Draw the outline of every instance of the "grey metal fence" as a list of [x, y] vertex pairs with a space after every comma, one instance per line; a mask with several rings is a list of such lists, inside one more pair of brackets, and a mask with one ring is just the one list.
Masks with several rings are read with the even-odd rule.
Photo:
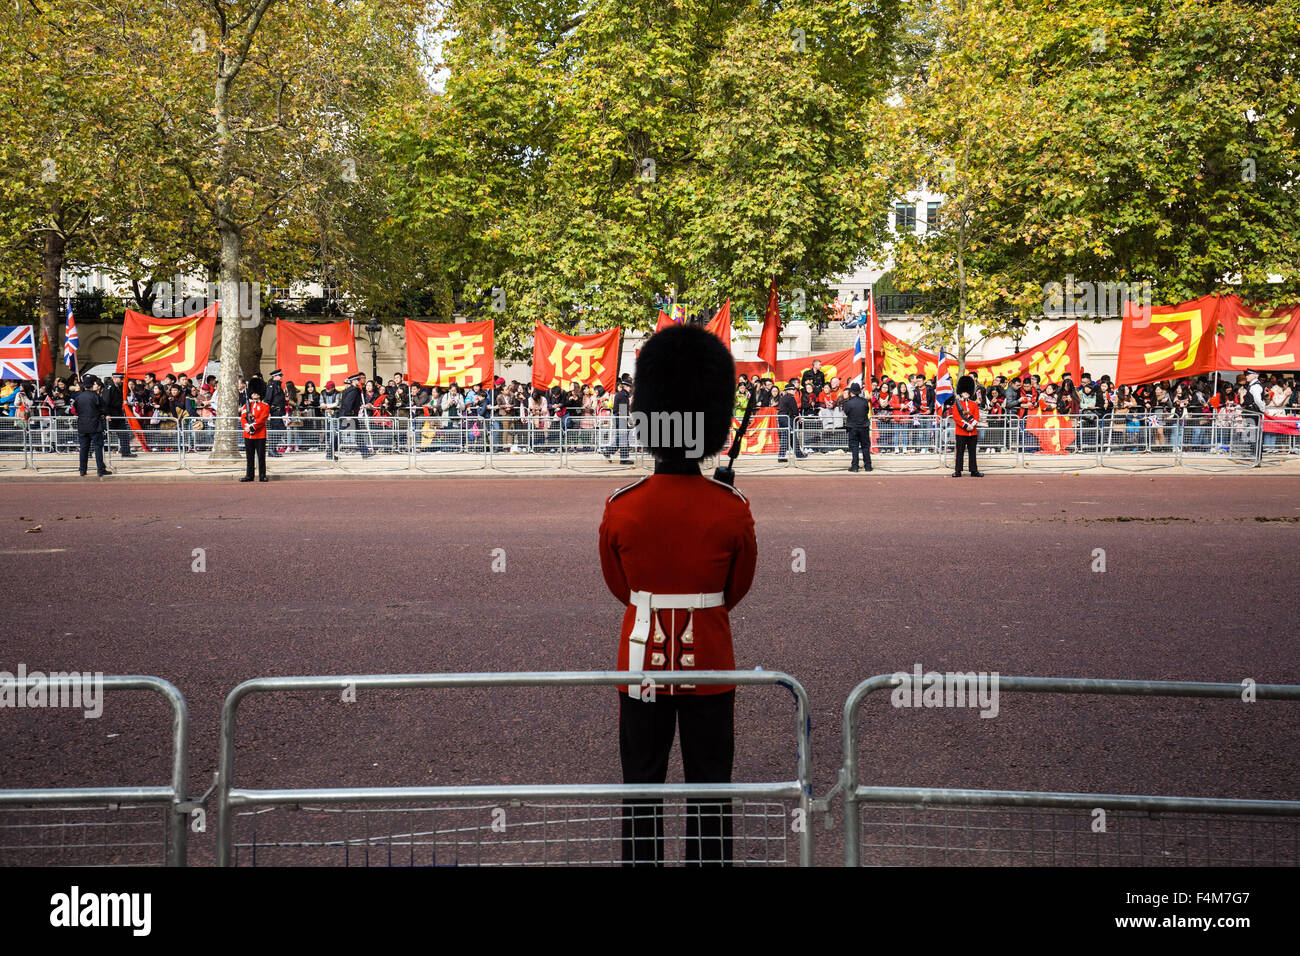
[[[864, 785], [858, 782], [858, 709], [871, 694], [900, 686], [900, 678], [884, 673], [859, 683], [843, 707], [843, 759], [839, 782], [845, 800], [845, 863], [851, 867], [867, 862], [887, 864], [1170, 865], [1282, 864], [1300, 865], [1300, 800], [1223, 799], [1179, 796], [1076, 793]], [[1193, 682], [999, 677], [997, 693], [1093, 694], [1150, 697], [1242, 699], [1242, 684]], [[1300, 685], [1254, 685], [1255, 700], [1300, 701]], [[1104, 831], [1094, 828], [1095, 810], [1106, 811]]]
[[[177, 867], [186, 865], [189, 810], [185, 794], [188, 774], [188, 716], [185, 700], [177, 688], [166, 680], [148, 676], [102, 676], [103, 692], [146, 691], [160, 695], [171, 708], [170, 783], [159, 786], [106, 786], [38, 789], [0, 788], [0, 865], [140, 865], [153, 862]], [[48, 693], [60, 693], [61, 680], [49, 678], [0, 678], [0, 685], [11, 686], [19, 694], [41, 686]]]
[[18, 418], [0, 418], [0, 470], [18, 470], [27, 468], [29, 464], [28, 441], [28, 422]]
[[[812, 798], [810, 725], [807, 695], [798, 681], [784, 673], [758, 670], [655, 673], [609, 671], [258, 678], [242, 683], [227, 696], [222, 712], [217, 785], [217, 864], [253, 863], [275, 850], [292, 850], [295, 861], [483, 865], [606, 864], [620, 862], [624, 821], [647, 811], [658, 817], [671, 846], [681, 846], [672, 829], [711, 816], [725, 818], [732, 827], [733, 861], [738, 864], [789, 863], [788, 842], [798, 843], [797, 863], [809, 867], [813, 856], [813, 827], [807, 817]], [[725, 784], [616, 784], [470, 785], [246, 789], [235, 786], [236, 719], [240, 703], [250, 695], [314, 690], [432, 688], [618, 686], [652, 680], [659, 684], [782, 685], [794, 695], [796, 774], [791, 780]], [[277, 808], [297, 808], [277, 822], [272, 837], [265, 836], [269, 814]], [[661, 809], [630, 806], [623, 801], [664, 801]], [[786, 801], [795, 803], [804, 825], [795, 828]], [[239, 843], [236, 828], [248, 835]]]

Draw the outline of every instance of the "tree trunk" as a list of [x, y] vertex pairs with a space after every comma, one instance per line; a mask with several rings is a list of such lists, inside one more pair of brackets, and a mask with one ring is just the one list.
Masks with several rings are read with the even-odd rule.
[[966, 374], [966, 350], [964, 329], [966, 317], [966, 300], [967, 292], [966, 275], [964, 265], [964, 224], [959, 224], [958, 228], [957, 257], [958, 281], [959, 285], [958, 316], [958, 354], [959, 376]]
[[238, 413], [238, 381], [241, 371], [241, 319], [239, 313], [240, 258], [242, 238], [239, 230], [226, 215], [221, 215], [219, 224], [220, 246], [220, 304], [221, 336], [218, 399], [218, 415], [219, 423], [212, 454], [213, 458], [238, 458], [237, 425]]
[[[42, 249], [42, 277], [40, 299], [40, 321], [50, 343], [51, 350], [54, 356], [61, 356], [61, 341], [59, 327], [63, 317], [62, 305], [60, 297], [60, 279], [65, 257], [66, 238], [55, 229], [45, 231]], [[54, 212], [57, 222], [57, 200]], [[62, 359], [56, 357], [56, 368]]]
[[260, 320], [256, 326], [246, 327], [241, 327], [241, 370], [246, 379], [255, 374], [260, 375], [263, 360], [262, 337], [263, 329]]

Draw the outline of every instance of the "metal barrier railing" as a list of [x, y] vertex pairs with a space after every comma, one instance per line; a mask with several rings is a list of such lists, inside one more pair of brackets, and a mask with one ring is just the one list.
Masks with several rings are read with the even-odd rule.
[[[578, 418], [568, 428], [556, 419], [425, 416], [417, 407], [414, 416], [296, 419], [278, 416], [268, 422], [267, 458], [302, 462], [320, 460], [328, 467], [361, 474], [413, 470], [436, 474], [489, 468], [507, 472], [536, 472], [563, 469], [599, 473], [635, 470], [651, 464], [634, 427], [600, 417], [587, 429]], [[1300, 453], [1300, 437], [1265, 433], [1253, 419], [1221, 412], [1214, 415], [1126, 414], [1028, 417], [1000, 416], [981, 421], [978, 448], [980, 470], [1076, 470], [1103, 467], [1136, 472], [1177, 466], [1218, 471], [1282, 463]], [[243, 465], [243, 436], [237, 419], [186, 417], [174, 427], [141, 426], [138, 432], [115, 426], [104, 438], [105, 462], [113, 469], [120, 463], [122, 436], [128, 436], [133, 459], [128, 471], [238, 471]], [[744, 456], [749, 474], [775, 473], [790, 467], [812, 472], [837, 470], [848, 462], [847, 433], [839, 423], [820, 417], [789, 420], [778, 416], [765, 443], [751, 429]], [[886, 471], [923, 471], [952, 465], [956, 443], [951, 418], [913, 415], [903, 420], [878, 415], [871, 422], [873, 467]], [[76, 471], [79, 444], [75, 417], [59, 416], [0, 420], [0, 470]], [[219, 435], [236, 451], [234, 459], [211, 456]]]
[[[0, 789], [0, 812], [4, 813], [0, 834], [0, 863], [31, 864], [36, 856], [44, 863], [50, 855], [76, 850], [98, 850], [118, 856], [131, 856], [135, 849], [161, 847], [166, 866], [186, 866], [189, 806], [185, 796], [188, 774], [188, 713], [184, 698], [173, 684], [160, 678], [145, 676], [104, 676], [98, 680], [103, 691], [143, 690], [159, 694], [168, 703], [172, 714], [171, 779], [167, 786], [116, 786], [34, 789]], [[161, 841], [137, 842], [132, 835], [156, 827], [156, 823], [130, 816], [89, 820], [84, 814], [98, 811], [117, 814], [144, 807], [164, 807], [164, 830]], [[18, 694], [32, 688], [44, 687], [47, 693], [58, 693], [67, 682], [49, 676], [41, 678], [0, 677], [0, 686], [13, 687]], [[60, 841], [60, 837], [87, 836], [95, 831], [117, 837], [102, 843]], [[50, 818], [52, 807], [80, 814], [76, 820]], [[35, 842], [12, 842], [30, 834]], [[122, 862], [139, 864], [139, 860], [129, 859]]]
[[26, 469], [30, 465], [28, 438], [28, 422], [20, 418], [0, 417], [0, 469]]
[[[857, 711], [870, 693], [898, 688], [903, 680], [894, 674], [881, 674], [859, 683], [844, 704], [842, 729], [843, 759], [839, 780], [845, 800], [845, 864], [860, 866], [864, 848], [870, 845], [891, 863], [911, 861], [908, 855], [920, 850], [931, 863], [929, 852], [970, 857], [986, 863], [996, 855], [1010, 862], [1053, 864], [1068, 856], [1070, 862], [1102, 860], [1101, 834], [1092, 832], [1092, 810], [1105, 810], [1113, 822], [1133, 813], [1180, 813], [1203, 824], [1204, 858], [1193, 859], [1189, 844], [1184, 845], [1183, 863], [1226, 863], [1233, 855], [1231, 830], [1209, 830], [1232, 822], [1224, 817], [1300, 818], [1300, 800], [1227, 799], [1173, 796], [1076, 793], [859, 785]], [[998, 677], [996, 692], [1117, 695], [1151, 697], [1241, 699], [1244, 691], [1242, 684], [1060, 678]], [[1300, 701], [1300, 685], [1257, 685], [1251, 687], [1256, 700]], [[903, 809], [914, 817], [876, 822], [862, 820], [861, 807], [876, 804]], [[1141, 863], [1178, 862], [1123, 850], [1115, 838], [1104, 853]], [[1297, 855], [1285, 862], [1300, 864], [1300, 820], [1292, 819], [1282, 837]], [[1058, 810], [1075, 811], [1071, 826], [1061, 830], [1049, 815]], [[1017, 826], [1017, 814], [1026, 810], [1043, 813], [1028, 830]], [[943, 816], [947, 808], [962, 808], [970, 816], [955, 821]], [[1036, 834], [1044, 834], [1051, 845], [1045, 850]], [[1080, 854], [1078, 837], [1087, 835], [1088, 842]], [[1261, 833], [1263, 844], [1279, 834]], [[1113, 825], [1107, 832], [1113, 838], [1122, 836]]]
[[[744, 826], [751, 819], [759, 829], [751, 838], [768, 859], [767, 843], [778, 839], [782, 848], [791, 829], [789, 816], [782, 808], [780, 833], [771, 832], [774, 816], [761, 801], [797, 801], [805, 823], [797, 832], [801, 867], [813, 864], [813, 827], [807, 818], [812, 800], [811, 733], [807, 695], [799, 681], [783, 673], [757, 670], [640, 673], [623, 671], [390, 675], [260, 678], [241, 683], [226, 698], [222, 712], [217, 783], [217, 863], [222, 866], [235, 864], [235, 815], [240, 808], [318, 805], [312, 812], [323, 815], [345, 804], [450, 803], [463, 808], [478, 803], [491, 806], [566, 803], [556, 810], [564, 825], [560, 839], [551, 841], [547, 827], [531, 821], [536, 835], [526, 839], [492, 827], [489, 813], [447, 828], [438, 823], [434, 807], [381, 811], [401, 815], [402, 832], [375, 837], [372, 830], [340, 841], [298, 840], [292, 844], [299, 848], [328, 846], [381, 856], [392, 853], [413, 859], [418, 847], [421, 862], [443, 849], [454, 854], [459, 848], [492, 845], [504, 863], [576, 862], [553, 857], [554, 843], [579, 843], [589, 851], [582, 863], [617, 861], [612, 859], [591, 860], [592, 847], [618, 848], [619, 837], [591, 834], [592, 825], [602, 830], [621, 822], [623, 806], [607, 805], [574, 813], [573, 802], [642, 800], [741, 801], [740, 806], [714, 812], [731, 815]], [[235, 730], [239, 704], [251, 694], [318, 690], [504, 687], [622, 686], [648, 680], [661, 684], [779, 685], [790, 690], [796, 701], [796, 777], [787, 781], [720, 784], [608, 784], [392, 786], [295, 789], [245, 789], [234, 786]], [[704, 812], [687, 804], [685, 814]], [[732, 838], [739, 844], [748, 835], [743, 833]]]

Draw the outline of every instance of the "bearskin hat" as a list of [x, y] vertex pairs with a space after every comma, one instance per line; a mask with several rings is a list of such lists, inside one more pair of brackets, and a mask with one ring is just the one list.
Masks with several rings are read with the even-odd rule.
[[969, 375], [963, 375], [958, 380], [956, 390], [958, 394], [973, 395], [975, 392], [975, 383], [973, 377]]
[[[702, 455], [713, 455], [723, 448], [731, 425], [736, 381], [734, 361], [728, 349], [716, 336], [698, 326], [674, 325], [652, 335], [641, 349], [637, 359], [631, 412], [644, 414], [663, 413], [703, 414]], [[684, 459], [688, 450], [683, 447], [653, 447], [649, 449], [662, 458]]]
[[250, 396], [256, 396], [260, 398], [266, 395], [266, 386], [264, 381], [259, 376], [255, 376], [248, 381], [246, 388], [246, 393]]

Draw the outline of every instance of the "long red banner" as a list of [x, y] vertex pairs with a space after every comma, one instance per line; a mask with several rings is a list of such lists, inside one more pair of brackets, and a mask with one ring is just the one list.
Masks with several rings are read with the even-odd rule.
[[[985, 385], [991, 385], [999, 375], [1008, 379], [1038, 374], [1044, 383], [1059, 383], [1067, 372], [1078, 382], [1081, 375], [1077, 322], [1065, 330], [1036, 345], [1004, 358], [967, 362], [967, 372]], [[929, 379], [937, 378], [938, 371], [938, 355], [915, 347], [881, 328], [879, 334], [875, 375], [897, 381], [919, 374]]]
[[1186, 302], [1149, 309], [1149, 314], [1133, 311], [1125, 314], [1117, 363], [1117, 383], [1134, 385], [1210, 373], [1216, 369], [1273, 371], [1300, 369], [1300, 305], [1262, 312], [1251, 309], [1237, 296], [1208, 295]]

